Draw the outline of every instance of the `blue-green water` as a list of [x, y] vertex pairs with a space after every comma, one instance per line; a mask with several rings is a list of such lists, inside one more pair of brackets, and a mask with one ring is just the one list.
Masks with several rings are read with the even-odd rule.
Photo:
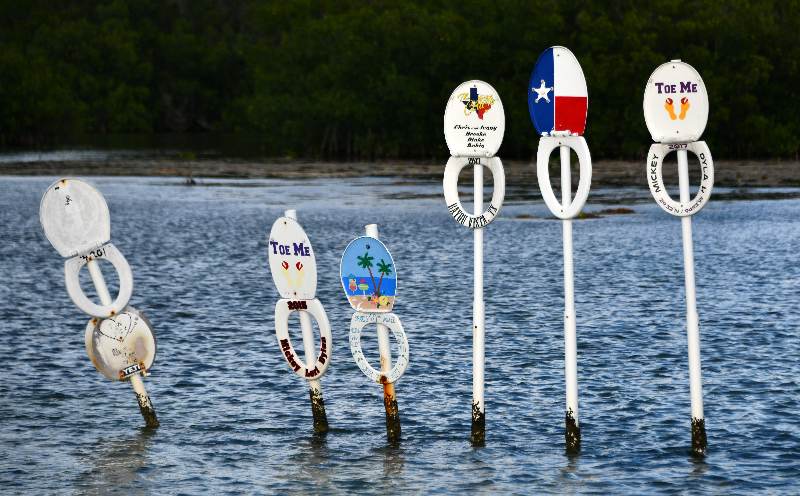
[[[133, 305], [146, 313], [155, 327], [159, 349], [152, 375], [145, 381], [161, 421], [159, 430], [145, 430], [129, 385], [109, 382], [93, 369], [82, 344], [86, 318], [68, 299], [63, 280], [63, 261], [42, 235], [37, 214], [40, 196], [53, 178], [0, 178], [0, 489], [10, 493], [186, 494], [319, 493], [706, 493], [797, 493], [800, 474], [800, 344], [798, 240], [800, 236], [800, 200], [715, 201], [694, 218], [696, 264], [708, 454], [702, 461], [691, 457], [680, 222], [657, 208], [645, 189], [596, 190], [589, 198], [589, 211], [632, 200], [635, 214], [575, 222], [574, 231], [582, 454], [572, 458], [563, 453], [564, 416], [561, 224], [550, 219], [537, 193], [512, 190], [499, 218], [485, 230], [487, 444], [478, 450], [470, 446], [472, 235], [448, 215], [439, 183], [384, 179], [277, 181], [203, 181], [203, 186], [185, 187], [178, 178], [93, 178], [112, 209], [112, 240], [129, 260], [135, 278]], [[412, 349], [409, 370], [396, 386], [404, 435], [398, 446], [386, 443], [381, 387], [368, 383], [349, 355], [347, 332], [351, 312], [338, 277], [339, 258], [347, 243], [375, 221], [401, 272], [396, 312], [402, 320]], [[319, 270], [318, 294], [333, 326], [332, 365], [322, 381], [331, 431], [323, 438], [313, 436], [307, 386], [287, 367], [274, 337], [273, 312], [277, 297], [267, 266], [266, 239], [270, 226], [285, 208], [295, 208], [315, 248]], [[368, 339], [364, 353], [376, 360], [376, 342]], [[542, 219], [519, 219], [529, 213]]]

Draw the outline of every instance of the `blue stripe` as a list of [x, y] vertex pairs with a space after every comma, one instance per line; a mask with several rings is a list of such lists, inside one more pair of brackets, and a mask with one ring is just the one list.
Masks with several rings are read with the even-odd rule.
[[551, 132], [554, 127], [555, 96], [552, 89], [546, 94], [550, 101], [548, 103], [543, 97], [536, 102], [537, 94], [534, 88], [539, 88], [543, 81], [546, 88], [554, 88], [554, 64], [553, 49], [548, 47], [539, 57], [532, 72], [528, 87], [528, 103], [530, 116], [538, 134], [547, 133]]

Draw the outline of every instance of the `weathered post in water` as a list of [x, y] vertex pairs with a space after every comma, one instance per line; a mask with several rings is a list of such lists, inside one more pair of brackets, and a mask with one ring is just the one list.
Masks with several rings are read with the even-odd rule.
[[[400, 440], [401, 430], [399, 411], [394, 384], [404, 373], [409, 363], [409, 350], [407, 338], [399, 317], [392, 312], [396, 297], [397, 283], [397, 273], [393, 259], [387, 248], [378, 239], [378, 228], [376, 224], [366, 225], [366, 235], [355, 239], [348, 244], [341, 259], [340, 274], [343, 287], [351, 307], [356, 310], [351, 319], [349, 337], [351, 352], [357, 365], [371, 381], [379, 383], [383, 386], [387, 434], [389, 442], [396, 442]], [[380, 359], [380, 371], [375, 370], [364, 356], [360, 341], [363, 328], [372, 323], [376, 324]], [[390, 330], [398, 343], [399, 355], [393, 366], [389, 336]]]
[[[483, 228], [496, 218], [504, 200], [505, 184], [504, 170], [500, 158], [495, 156], [502, 142], [505, 128], [505, 117], [502, 102], [493, 87], [483, 81], [474, 80], [463, 83], [456, 88], [448, 100], [444, 116], [444, 134], [451, 156], [446, 165], [443, 180], [444, 195], [448, 210], [457, 222], [473, 230], [474, 246], [473, 356], [473, 391], [471, 441], [473, 445], [478, 446], [485, 444], [484, 366], [485, 358], [485, 310], [483, 298]], [[459, 199], [458, 188], [459, 172], [468, 164], [474, 167], [474, 215], [466, 212]], [[493, 177], [494, 187], [490, 205], [483, 211], [483, 166], [490, 168]]]
[[[85, 330], [85, 345], [87, 353], [97, 370], [111, 380], [129, 381], [134, 389], [141, 413], [148, 427], [157, 427], [159, 423], [152, 403], [145, 389], [142, 377], [148, 376], [156, 355], [156, 343], [151, 324], [143, 314], [128, 304], [133, 288], [132, 272], [126, 259], [110, 241], [110, 216], [107, 204], [102, 194], [90, 184], [77, 179], [61, 179], [50, 186], [43, 196], [40, 205], [40, 221], [46, 237], [57, 251], [65, 258], [65, 278], [68, 294], [76, 306], [92, 317]], [[119, 275], [119, 294], [112, 300], [99, 264], [101, 260], [109, 261]], [[85, 264], [88, 270], [100, 301], [99, 305], [88, 298], [80, 285], [79, 274]]]
[[[281, 352], [292, 370], [299, 376], [308, 381], [315, 432], [321, 434], [328, 431], [328, 424], [320, 380], [330, 364], [332, 347], [331, 328], [325, 311], [320, 301], [315, 297], [317, 278], [315, 255], [309, 239], [297, 219], [296, 210], [285, 210], [285, 216], [277, 219], [273, 225], [268, 240], [268, 257], [272, 278], [281, 297], [276, 304], [275, 315], [275, 329]], [[297, 357], [290, 340], [288, 331], [290, 314], [295, 311], [299, 312], [304, 351], [304, 361]], [[317, 321], [320, 332], [320, 346], [318, 354], [315, 347], [311, 316]]]
[[[713, 162], [707, 143], [699, 140], [707, 123], [709, 108], [707, 92], [700, 74], [691, 66], [678, 60], [673, 60], [658, 67], [650, 76], [644, 94], [643, 108], [646, 124], [655, 144], [651, 145], [646, 163], [648, 182], [651, 193], [661, 208], [673, 215], [681, 217], [684, 262], [689, 372], [690, 381], [692, 452], [700, 457], [706, 453], [707, 444], [703, 407], [700, 355], [699, 322], [696, 300], [691, 216], [700, 211], [710, 198], [714, 180]], [[665, 187], [662, 172], [664, 157], [672, 151], [677, 151], [680, 202], [673, 201]], [[687, 150], [699, 158], [701, 173], [701, 181], [696, 196], [691, 199], [690, 192]]]
[[[578, 404], [576, 316], [574, 300], [574, 283], [572, 229], [572, 219], [578, 215], [585, 204], [590, 189], [592, 169], [590, 152], [583, 136], [585, 128], [588, 105], [588, 93], [582, 69], [572, 52], [564, 47], [556, 46], [547, 49], [540, 55], [531, 74], [528, 91], [528, 101], [530, 116], [540, 138], [537, 155], [537, 174], [539, 186], [545, 203], [553, 214], [562, 220], [563, 227], [564, 295], [565, 302], [564, 321], [566, 405], [565, 418], [565, 442], [567, 453], [577, 453], [580, 449], [581, 437]], [[560, 152], [561, 178], [561, 202], [557, 199], [551, 187], [548, 168], [550, 155], [557, 146]], [[573, 201], [571, 192], [570, 149], [575, 151], [579, 159], [580, 173], [578, 188]]]

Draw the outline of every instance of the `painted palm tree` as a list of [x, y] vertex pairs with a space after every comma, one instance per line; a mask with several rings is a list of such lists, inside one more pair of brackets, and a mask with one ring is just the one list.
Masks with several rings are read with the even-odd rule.
[[389, 276], [392, 272], [391, 263], [387, 263], [382, 259], [377, 265], [380, 276], [377, 287], [376, 292], [376, 296], [379, 297], [381, 296], [380, 289], [382, 284], [382, 280], [384, 276]]
[[368, 252], [364, 252], [366, 253], [362, 256], [358, 256], [356, 257], [358, 261], [357, 265], [368, 270], [373, 284], [374, 289], [376, 285], [374, 277], [372, 270], [373, 265], [372, 261], [375, 257], [370, 256]]

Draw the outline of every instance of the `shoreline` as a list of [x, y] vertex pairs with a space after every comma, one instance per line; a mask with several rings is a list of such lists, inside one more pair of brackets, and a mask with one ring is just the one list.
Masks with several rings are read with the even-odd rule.
[[[409, 161], [341, 162], [217, 159], [188, 160], [157, 158], [152, 159], [140, 158], [131, 159], [117, 158], [100, 160], [27, 161], [0, 163], [0, 175], [11, 176], [63, 175], [100, 176], [174, 176], [178, 177], [254, 179], [258, 178], [291, 179], [344, 178], [351, 177], [397, 177], [422, 180], [442, 180], [445, 163], [424, 163]], [[718, 161], [714, 163], [716, 187], [800, 187], [800, 161]], [[603, 160], [592, 164], [592, 186], [643, 186], [648, 183], [645, 162]], [[510, 160], [503, 161], [507, 182], [537, 184], [535, 164], [531, 162]], [[674, 166], [664, 168], [664, 179], [677, 181], [677, 173]], [[558, 174], [552, 176], [552, 184], [558, 184]], [[465, 170], [462, 177], [470, 177], [471, 171]], [[693, 175], [699, 172], [690, 170]]]

